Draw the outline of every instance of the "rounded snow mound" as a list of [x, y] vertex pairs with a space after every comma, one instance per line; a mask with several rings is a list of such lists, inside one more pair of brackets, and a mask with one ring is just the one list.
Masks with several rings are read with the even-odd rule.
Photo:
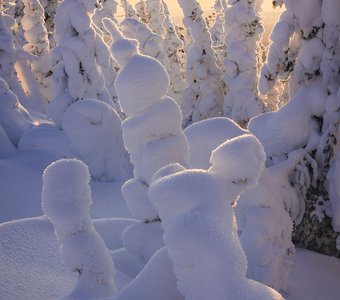
[[261, 144], [255, 136], [251, 135], [241, 135], [243, 136], [236, 137], [222, 144], [212, 152], [210, 160], [212, 165], [209, 172], [230, 182], [235, 184], [242, 183], [249, 187], [250, 187], [257, 183], [262, 171], [266, 157], [265, 153]]
[[192, 168], [204, 169], [208, 169], [211, 165], [209, 160], [211, 155], [211, 152], [224, 142], [229, 139], [245, 134], [250, 133], [243, 129], [236, 123], [232, 120], [224, 117], [216, 117], [194, 123], [185, 129], [184, 132], [190, 147], [190, 156], [189, 163]]
[[129, 116], [137, 114], [153, 104], [160, 101], [166, 94], [169, 86], [169, 77], [163, 65], [158, 61], [152, 57], [141, 55], [134, 55], [118, 75], [115, 84], [116, 89], [123, 111]]
[[138, 50], [138, 41], [133, 39], [122, 39], [113, 43], [112, 47], [111, 47], [114, 58], [115, 58], [121, 67], [125, 66], [126, 64], [130, 59], [132, 57], [137, 54]]

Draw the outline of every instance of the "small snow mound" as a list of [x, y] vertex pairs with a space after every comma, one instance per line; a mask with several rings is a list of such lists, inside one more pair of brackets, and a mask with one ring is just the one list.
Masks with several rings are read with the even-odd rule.
[[257, 183], [262, 171], [266, 157], [265, 153], [262, 146], [256, 137], [252, 135], [243, 135], [225, 142], [212, 152], [210, 160], [212, 165], [209, 172], [224, 179], [236, 184], [240, 183], [244, 184], [248, 187], [250, 187]]
[[190, 156], [189, 163], [192, 168], [207, 169], [211, 166], [209, 159], [212, 151], [215, 149], [221, 144], [227, 140], [243, 134], [250, 133], [240, 127], [240, 126], [230, 119], [222, 117], [216, 117], [194, 123], [185, 129], [184, 133], [188, 141], [190, 149]]
[[169, 84], [169, 78], [165, 69], [161, 63], [151, 57], [140, 55], [134, 55], [118, 75], [115, 84], [116, 89], [123, 111], [129, 116], [136, 114], [143, 111], [154, 103], [159, 102], [160, 99], [166, 95]]
[[124, 147], [122, 136], [121, 122], [119, 117], [112, 107], [102, 101], [85, 99], [87, 100], [78, 101], [71, 105], [65, 114], [62, 123], [62, 127], [69, 141], [71, 150], [82, 160], [88, 165], [92, 178], [99, 181], [126, 180], [132, 176], [132, 166], [130, 165], [128, 155]]
[[133, 39], [122, 39], [113, 43], [112, 47], [111, 47], [114, 58], [115, 58], [121, 67], [124, 67], [127, 63], [133, 56], [137, 54], [138, 50], [138, 41]]

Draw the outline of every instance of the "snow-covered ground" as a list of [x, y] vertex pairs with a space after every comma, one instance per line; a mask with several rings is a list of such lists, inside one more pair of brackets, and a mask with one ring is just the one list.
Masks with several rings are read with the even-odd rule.
[[[0, 205], [1, 209], [0, 240], [0, 298], [8, 300], [27, 299], [53, 299], [70, 293], [78, 277], [65, 266], [60, 253], [52, 224], [42, 215], [40, 195], [42, 186], [42, 172], [47, 165], [55, 159], [53, 155], [40, 151], [17, 152], [19, 153], [5, 159], [0, 160], [0, 175], [2, 179], [0, 183]], [[285, 298], [289, 300], [337, 300], [340, 293], [340, 263], [338, 259], [302, 249], [297, 249], [296, 253], [292, 260], [291, 270], [288, 280], [288, 286], [284, 294]], [[93, 204], [91, 213], [96, 230], [104, 240], [109, 250], [111, 251], [122, 247], [121, 234], [126, 227], [138, 221], [131, 220], [120, 191], [121, 183], [91, 182]], [[116, 284], [118, 289], [126, 284], [130, 279], [125, 275], [116, 270]]]

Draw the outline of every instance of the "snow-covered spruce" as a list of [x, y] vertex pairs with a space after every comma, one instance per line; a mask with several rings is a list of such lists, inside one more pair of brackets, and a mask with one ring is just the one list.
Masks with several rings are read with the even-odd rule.
[[38, 0], [22, 0], [25, 6], [24, 11], [24, 15], [21, 21], [24, 32], [24, 36], [28, 43], [23, 46], [26, 51], [38, 57], [35, 61], [30, 62], [30, 66], [36, 79], [40, 85], [40, 89], [45, 100], [42, 104], [43, 108], [43, 112], [46, 112], [46, 108], [53, 96], [53, 82], [51, 78], [52, 73], [51, 58], [49, 53], [50, 47], [47, 30], [46, 30], [44, 18], [45, 18], [45, 12], [42, 6]]
[[[128, 118], [122, 122], [124, 144], [130, 154], [130, 158], [134, 168], [134, 178], [126, 182], [121, 189], [127, 205], [132, 215], [136, 218], [145, 221], [129, 232], [137, 231], [142, 232], [146, 230], [150, 233], [144, 237], [150, 241], [161, 241], [162, 232], [160, 223], [155, 221], [159, 220], [157, 214], [148, 198], [148, 187], [155, 172], [162, 167], [170, 163], [179, 162], [186, 165], [189, 155], [188, 145], [181, 128], [182, 115], [179, 107], [173, 99], [166, 96], [169, 85], [169, 79], [164, 67], [156, 60], [150, 57], [139, 54], [135, 54], [137, 46], [134, 40], [122, 39], [112, 46], [113, 52], [124, 55], [115, 55], [122, 68], [118, 75], [115, 84], [121, 105]], [[135, 252], [126, 242], [125, 244], [127, 251]], [[142, 256], [146, 262], [153, 253]], [[153, 252], [159, 249], [159, 242], [157, 247], [153, 248]], [[126, 241], [131, 240], [126, 232]], [[126, 57], [127, 52], [133, 55]], [[155, 230], [150, 229], [156, 226]]]
[[61, 247], [61, 253], [64, 261], [71, 270], [79, 274], [79, 279], [75, 286], [66, 299], [99, 299], [111, 296], [115, 293], [114, 274], [114, 268], [112, 260], [103, 240], [95, 230], [89, 215], [89, 210], [92, 203], [90, 185], [89, 187], [90, 175], [87, 166], [79, 160], [71, 159], [63, 159], [55, 162], [46, 168], [43, 177], [42, 204], [44, 212], [53, 225], [55, 230], [56, 235]]
[[163, 24], [164, 30], [164, 36], [163, 45], [164, 51], [167, 57], [165, 61], [165, 66], [169, 76], [170, 80], [170, 85], [169, 92], [171, 97], [175, 99], [178, 104], [180, 105], [182, 101], [182, 97], [181, 94], [184, 88], [184, 82], [182, 66], [184, 65], [183, 56], [180, 51], [184, 51], [184, 45], [182, 40], [178, 37], [177, 32], [176, 24], [171, 20], [169, 10], [164, 11], [164, 20]]
[[135, 6], [138, 18], [144, 23], [148, 24], [150, 18], [146, 10], [146, 5], [145, 0], [141, 0], [137, 2]]
[[[311, 1], [284, 1], [286, 9], [285, 14], [287, 22], [293, 26], [293, 33], [287, 29], [287, 24], [283, 24], [282, 35], [291, 37], [289, 47], [296, 37], [298, 44], [296, 58], [292, 63], [289, 85], [291, 98], [290, 102], [278, 111], [278, 114], [259, 116], [250, 128], [259, 138], [263, 144], [269, 157], [274, 156], [271, 161], [275, 164], [279, 159], [275, 156], [282, 155], [279, 161], [299, 150], [304, 151], [304, 155], [296, 164], [295, 168], [291, 173], [290, 181], [295, 188], [303, 209], [298, 213], [304, 217], [296, 220], [295, 241], [301, 246], [331, 255], [340, 255], [338, 239], [340, 227], [338, 226], [340, 218], [339, 208], [340, 198], [336, 188], [336, 177], [338, 150], [337, 142], [339, 138], [338, 128], [340, 120], [338, 114], [340, 100], [339, 93], [340, 77], [337, 71], [340, 67], [339, 20], [336, 16], [340, 14], [340, 2], [332, 0], [315, 0]], [[282, 143], [284, 137], [288, 137], [287, 143]], [[267, 132], [262, 132], [265, 127]], [[284, 134], [279, 139], [278, 135]], [[297, 215], [293, 210], [292, 214]]]
[[153, 32], [161, 36], [162, 38], [164, 35], [164, 31], [163, 26], [164, 16], [163, 5], [162, 0], [147, 0], [145, 1], [146, 5], [146, 13], [149, 17], [149, 21], [148, 26]]
[[113, 180], [123, 181], [132, 177], [132, 167], [129, 161], [129, 157], [124, 147], [122, 136], [121, 121], [118, 115], [112, 107], [100, 101], [94, 100], [82, 100], [72, 104], [66, 112], [62, 121], [62, 127], [70, 144], [70, 148], [82, 161], [88, 165], [91, 176], [94, 180], [103, 181], [115, 181]]
[[186, 28], [190, 29], [191, 35], [193, 42], [188, 46], [189, 52], [187, 55], [186, 70], [186, 82], [188, 86], [182, 93], [183, 101], [182, 107], [184, 118], [183, 125], [186, 127], [191, 124], [200, 120], [221, 115], [223, 103], [222, 80], [222, 73], [220, 69], [217, 65], [216, 54], [212, 48], [212, 43], [211, 36], [209, 32], [199, 3], [195, 0], [177, 0], [182, 9], [184, 14], [183, 24]]
[[224, 20], [225, 10], [227, 6], [225, 0], [216, 0], [214, 5], [214, 9], [216, 13], [216, 15], [215, 20], [213, 25], [210, 29], [212, 41], [214, 47], [219, 47], [223, 45], [225, 37], [224, 36], [224, 25], [225, 21]]
[[260, 4], [262, 4], [262, 0], [257, 0], [253, 1], [243, 0], [238, 1], [230, 0], [225, 15], [226, 38], [225, 43], [227, 50], [227, 55], [224, 62], [226, 72], [224, 76], [224, 80], [228, 90], [224, 100], [224, 105], [223, 107], [224, 115], [234, 120], [244, 128], [251, 118], [264, 112], [264, 105], [258, 93], [257, 86], [259, 67], [259, 61], [261, 60], [260, 41], [263, 30], [260, 17]]
[[50, 48], [54, 48], [56, 45], [54, 37], [54, 30], [55, 24], [54, 20], [60, 0], [41, 0], [40, 2], [44, 9], [45, 13], [45, 22], [46, 28], [48, 32], [49, 38]]
[[[65, 112], [70, 104], [79, 100], [86, 99], [98, 99], [114, 107], [113, 98], [114, 95], [109, 92], [107, 86], [113, 86], [114, 78], [106, 82], [104, 78], [104, 71], [108, 74], [115, 74], [112, 57], [107, 46], [98, 33], [97, 33], [91, 18], [98, 4], [96, 1], [82, 0], [65, 0], [59, 5], [55, 20], [55, 37], [58, 44], [53, 53], [54, 67], [54, 74], [57, 84], [57, 95], [48, 107], [48, 116], [54, 120], [57, 126], [61, 126], [61, 121]], [[119, 111], [118, 105], [115, 109]]]
[[9, 29], [13, 27], [15, 23], [14, 19], [4, 13], [0, 12], [0, 71], [0, 75], [8, 84], [11, 90], [17, 95], [21, 102], [27, 99], [25, 92], [19, 80], [17, 71], [14, 67], [20, 58], [31, 58], [23, 51], [18, 50], [15, 46], [14, 42], [14, 38]]
[[15, 146], [18, 146], [19, 141], [22, 135], [32, 127], [33, 127], [33, 120], [27, 110], [22, 106], [18, 100], [17, 96], [11, 91], [7, 83], [0, 76], [0, 124], [10, 140]]
[[164, 168], [155, 174], [155, 181], [150, 185], [149, 196], [160, 215], [165, 232], [163, 237], [171, 259], [173, 263], [179, 291], [184, 295], [186, 300], [221, 299], [233, 299], [237, 300], [254, 299], [283, 299], [278, 292], [260, 283], [246, 278], [247, 266], [247, 261], [237, 234], [237, 227], [234, 214], [231, 205], [241, 192], [257, 183], [264, 165], [265, 154], [261, 145], [255, 137], [249, 135], [245, 135], [230, 140], [219, 146], [211, 155], [212, 167], [208, 170], [184, 170], [177, 166], [171, 165]]
[[24, 31], [22, 27], [21, 20], [24, 15], [24, 5], [23, 0], [7, 0], [4, 4], [5, 8], [4, 12], [10, 16], [15, 19], [15, 24], [12, 28], [12, 32], [15, 39], [18, 44], [18, 46], [23, 46], [27, 42], [25, 39], [24, 35]]

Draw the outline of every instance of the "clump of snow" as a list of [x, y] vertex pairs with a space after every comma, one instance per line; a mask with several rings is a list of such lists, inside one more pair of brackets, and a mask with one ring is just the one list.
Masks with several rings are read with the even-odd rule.
[[88, 165], [92, 177], [96, 180], [103, 181], [126, 180], [132, 176], [132, 167], [129, 162], [129, 158], [124, 146], [122, 136], [121, 122], [119, 117], [112, 107], [100, 101], [94, 100], [82, 100], [71, 105], [66, 112], [62, 121], [62, 127], [69, 142], [71, 150], [82, 160]]
[[117, 92], [123, 111], [129, 116], [134, 115], [143, 111], [166, 95], [169, 84], [169, 79], [164, 67], [155, 59], [141, 55], [134, 55], [124, 68], [120, 72], [115, 84]]
[[186, 137], [190, 148], [190, 154], [189, 163], [191, 167], [201, 169], [207, 169], [211, 166], [210, 161], [211, 152], [221, 144], [227, 140], [235, 137], [241, 135], [248, 133], [248, 131], [244, 130], [240, 126], [230, 119], [221, 117], [212, 118], [195, 123], [186, 128], [184, 131]]
[[284, 106], [279, 110], [275, 112], [269, 112], [253, 118], [249, 123], [248, 128], [261, 142], [268, 157], [278, 156], [307, 145], [310, 135], [310, 131], [315, 125], [315, 120], [312, 116], [321, 116], [325, 110], [325, 100], [327, 97], [327, 93], [322, 86], [322, 80], [317, 80], [304, 87], [301, 87], [298, 93]]
[[[156, 180], [150, 187], [149, 196], [160, 215], [165, 232], [163, 237], [174, 266], [178, 289], [188, 300], [213, 299], [284, 299], [278, 292], [262, 284], [246, 278], [247, 262], [237, 234], [237, 226], [231, 204], [241, 192], [257, 183], [265, 162], [265, 155], [262, 147], [255, 137], [248, 135], [244, 135], [226, 142], [218, 147], [213, 153], [211, 158], [212, 166], [208, 171], [202, 170], [185, 170], [162, 177], [155, 175]], [[170, 165], [170, 170], [164, 171], [164, 175], [180, 169]]]
[[295, 251], [292, 241], [293, 222], [286, 208], [285, 196], [289, 195], [283, 186], [281, 178], [278, 178], [282, 172], [278, 173], [275, 169], [264, 169], [258, 184], [258, 185], [242, 193], [235, 208], [235, 212], [237, 217], [238, 229], [241, 243], [247, 257], [248, 263], [248, 277], [261, 282], [278, 290], [286, 290], [287, 286], [287, 279], [290, 268], [289, 258]]
[[52, 124], [47, 123], [43, 123], [38, 125], [31, 128], [31, 129], [24, 133], [19, 142], [18, 149], [22, 151], [36, 150], [40, 150], [55, 154], [59, 157], [57, 158], [73, 157], [74, 155], [71, 150], [69, 141], [66, 136], [65, 132]]
[[89, 187], [90, 175], [87, 166], [79, 160], [62, 159], [52, 164], [45, 170], [43, 178], [42, 203], [43, 210], [54, 226], [56, 235], [61, 246], [62, 257], [71, 270], [79, 273], [79, 280], [69, 296], [70, 299], [94, 299], [106, 297], [113, 295], [115, 291], [113, 262], [103, 240], [95, 230], [91, 221], [89, 214], [89, 208], [92, 203], [90, 185]]

